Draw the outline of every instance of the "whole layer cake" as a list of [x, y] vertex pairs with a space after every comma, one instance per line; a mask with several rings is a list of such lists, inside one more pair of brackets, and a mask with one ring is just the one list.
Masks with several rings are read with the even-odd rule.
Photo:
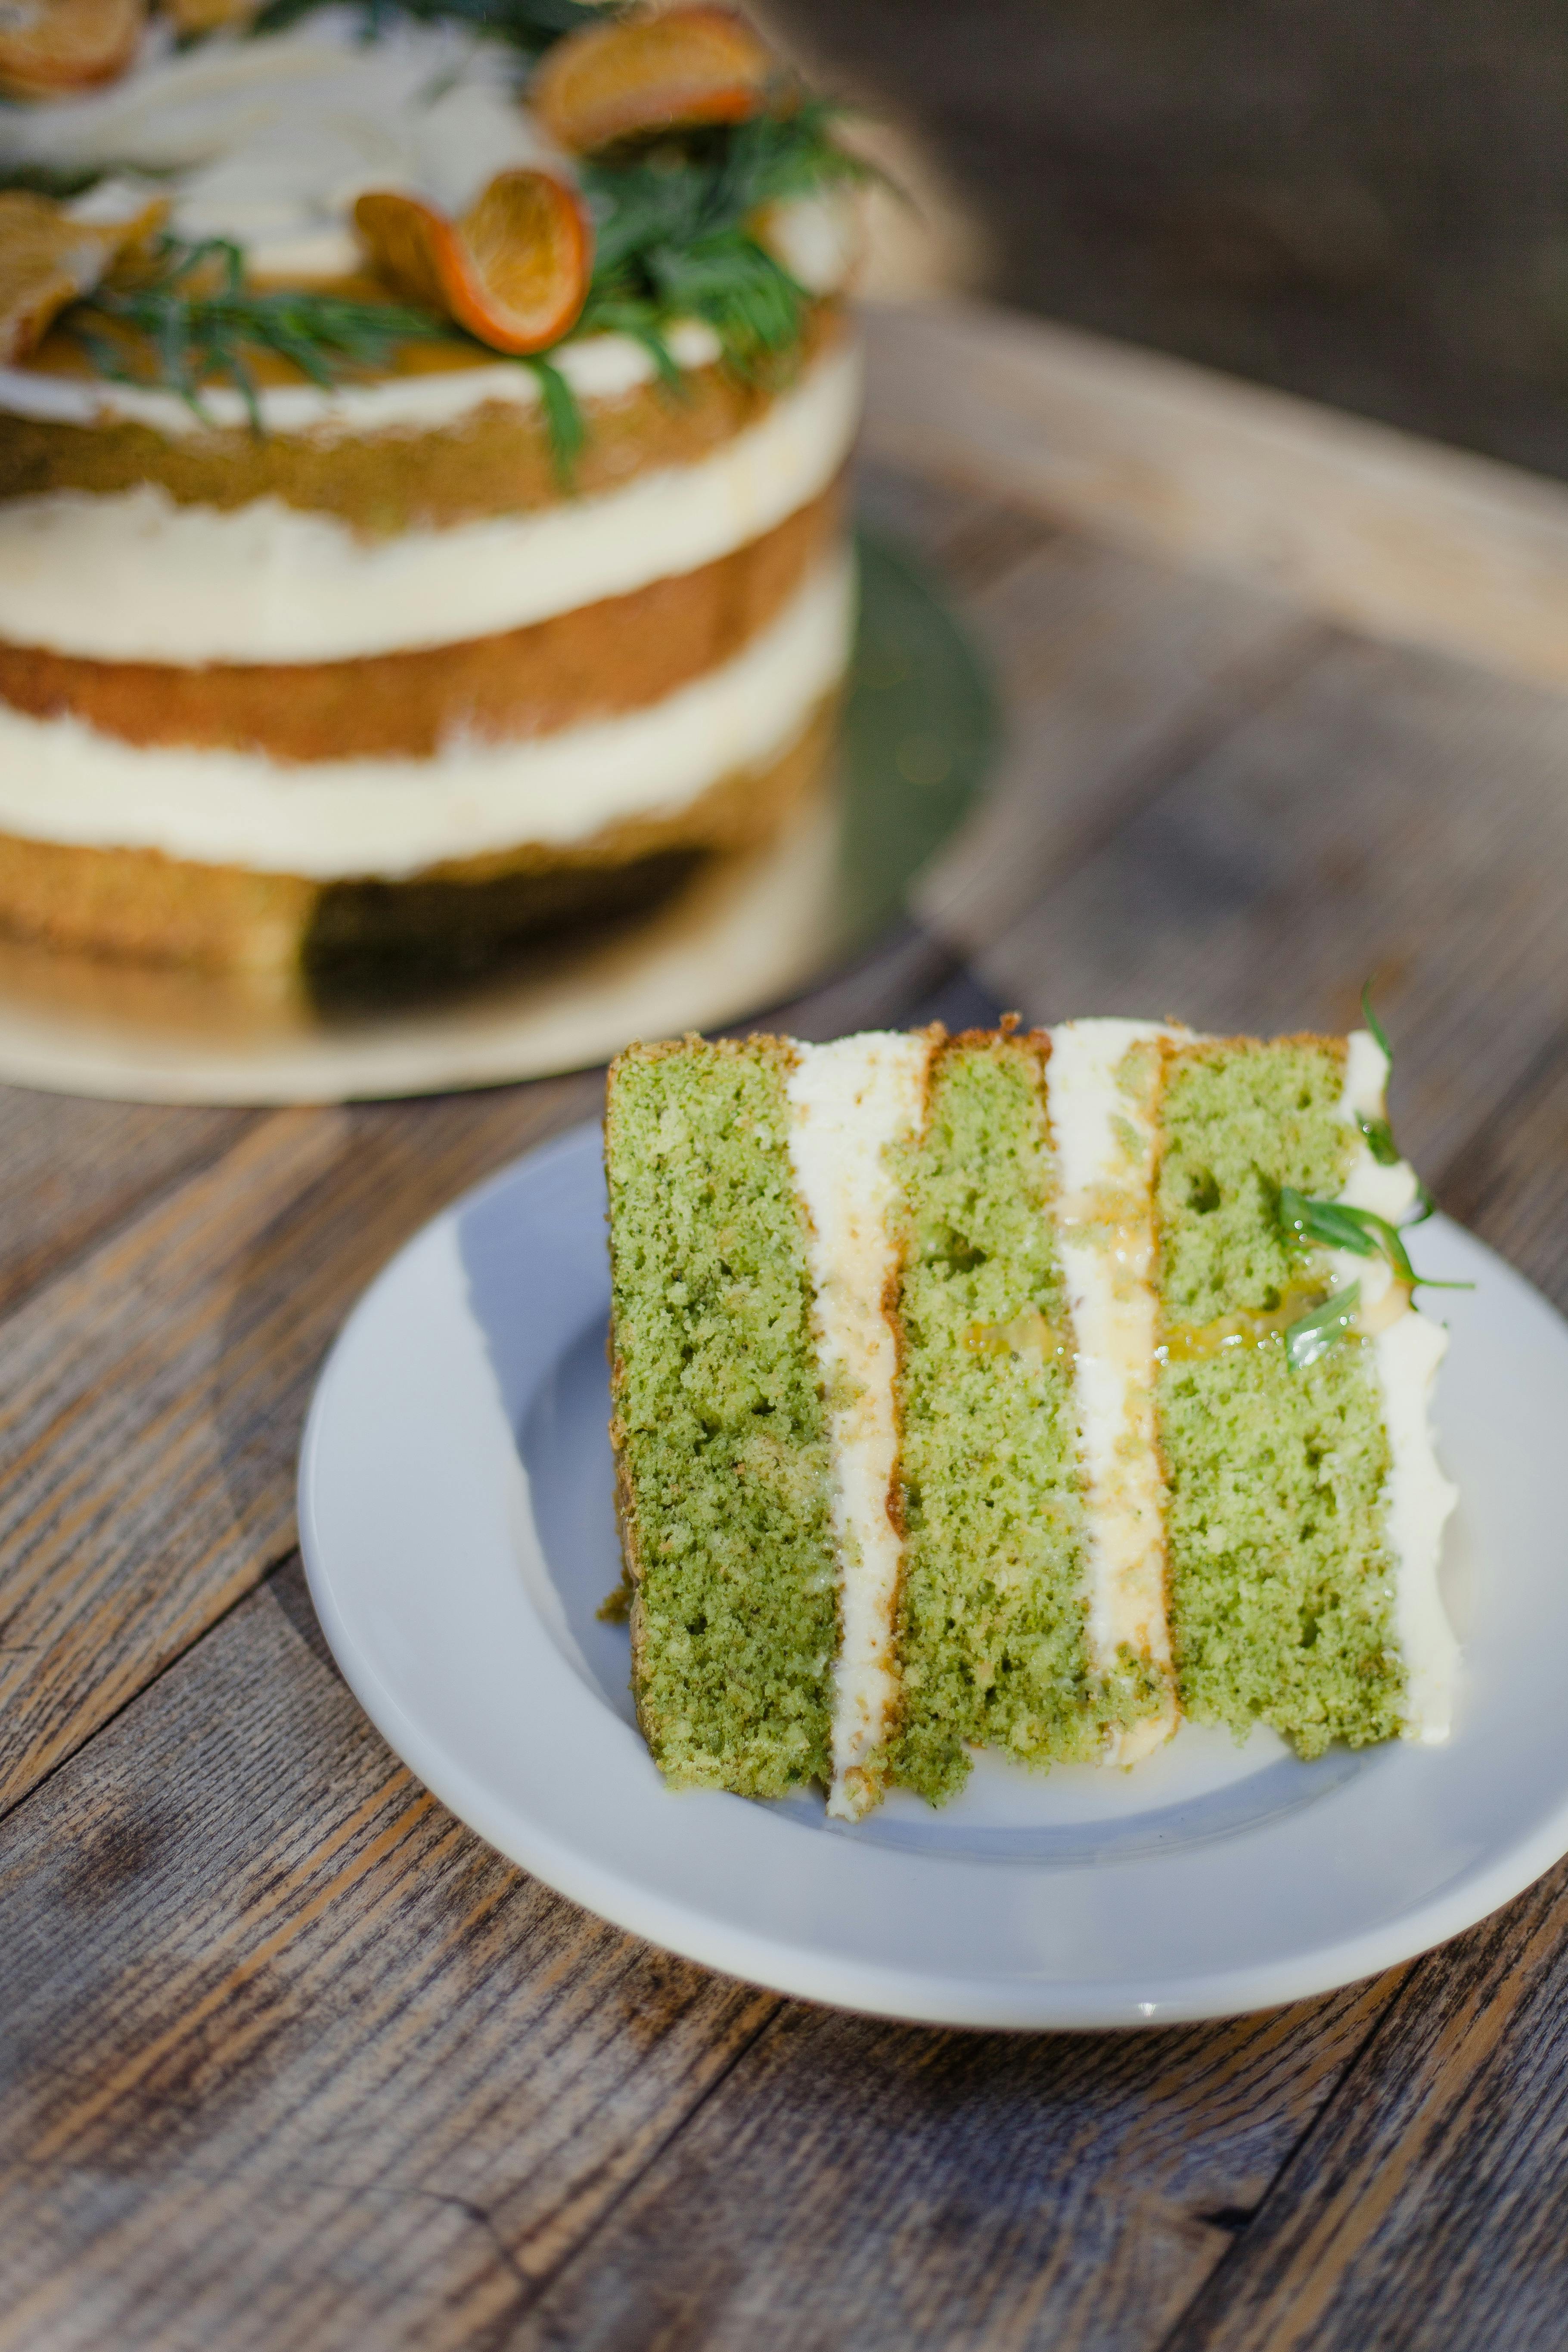
[[[0, 26], [0, 300], [13, 363], [0, 369], [0, 925], [75, 949], [282, 970], [371, 949], [473, 957], [545, 921], [635, 900], [704, 850], [763, 839], [822, 772], [855, 603], [839, 494], [860, 401], [859, 358], [837, 300], [850, 250], [849, 158], [743, 24], [711, 8], [621, 16], [557, 0], [509, 0], [474, 26], [468, 10], [272, 9], [254, 22], [142, 17], [135, 0], [38, 0], [33, 15], [56, 39], [22, 56]], [[120, 26], [117, 70], [80, 47], [93, 10]]]
[[1457, 1651], [1437, 1590], [1441, 1532], [1454, 1497], [1434, 1459], [1426, 1402], [1447, 1333], [1411, 1303], [1416, 1278], [1400, 1234], [1422, 1197], [1388, 1133], [1386, 1051], [1377, 1036], [1211, 1039], [1166, 1024], [1088, 1019], [1040, 1033], [866, 1034], [816, 1047], [776, 1037], [633, 1048], [613, 1067], [606, 1132], [613, 1282], [613, 1423], [639, 1722], [668, 1779], [765, 1797], [816, 1779], [851, 1820], [900, 1785], [939, 1803], [963, 1787], [975, 1749], [989, 1746], [1026, 1765], [1138, 1762], [1168, 1738], [1183, 1714], [1245, 1735], [1267, 1723], [1311, 1758], [1331, 1743], [1447, 1737]]

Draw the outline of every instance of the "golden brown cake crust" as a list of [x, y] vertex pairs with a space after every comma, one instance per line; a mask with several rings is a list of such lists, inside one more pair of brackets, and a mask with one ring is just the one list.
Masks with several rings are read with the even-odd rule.
[[825, 699], [791, 748], [765, 764], [731, 772], [682, 809], [616, 823], [577, 843], [561, 845], [525, 842], [485, 856], [441, 864], [401, 882], [321, 883], [308, 877], [189, 863], [146, 850], [75, 846], [0, 834], [0, 928], [63, 950], [221, 970], [275, 971], [300, 966], [314, 929], [334, 924], [351, 947], [356, 928], [377, 954], [397, 952], [399, 900], [404, 898], [424, 950], [443, 925], [457, 937], [476, 914], [499, 939], [515, 939], [558, 912], [583, 919], [595, 911], [591, 877], [604, 877], [604, 898], [624, 903], [629, 869], [683, 852], [741, 848], [766, 838], [819, 780], [833, 744], [837, 697]]
[[517, 630], [452, 645], [321, 664], [177, 666], [97, 661], [0, 642], [0, 700], [39, 719], [70, 715], [107, 735], [141, 746], [180, 745], [250, 750], [284, 762], [384, 756], [430, 757], [457, 734], [492, 740], [525, 739], [653, 703], [733, 656], [774, 617], [838, 534], [842, 499], [838, 483], [773, 530], [711, 563]]
[[372, 537], [554, 506], [577, 496], [615, 490], [644, 471], [696, 462], [759, 419], [809, 362], [845, 335], [843, 313], [833, 302], [816, 305], [788, 376], [747, 381], [720, 365], [684, 373], [679, 392], [653, 383], [613, 401], [584, 401], [586, 438], [566, 482], [554, 463], [541, 410], [498, 404], [483, 406], [442, 430], [254, 436], [245, 428], [198, 431], [170, 438], [142, 424], [120, 418], [86, 425], [0, 414], [0, 500], [68, 489], [101, 495], [157, 484], [175, 501], [232, 510], [269, 496], [293, 508], [337, 516]]

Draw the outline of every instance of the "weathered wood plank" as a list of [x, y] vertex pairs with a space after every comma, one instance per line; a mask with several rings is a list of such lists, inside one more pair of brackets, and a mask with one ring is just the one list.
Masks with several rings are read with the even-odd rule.
[[1394, 1979], [1315, 2003], [1237, 2022], [1139, 2036], [1013, 2037], [901, 2029], [790, 2004], [508, 2340], [516, 2348], [570, 2344], [579, 2352], [679, 2344], [684, 2352], [796, 2352], [828, 2345], [851, 2352], [910, 2352], [913, 2347], [1146, 2352], [1226, 2250], [1237, 2218], [1256, 2201], [1372, 2028]]
[[250, 1114], [228, 1110], [186, 1110], [173, 1115], [143, 1107], [41, 1096], [26, 1090], [0, 1087], [0, 1163], [5, 1177], [0, 1194], [0, 1313], [58, 1266], [92, 1244], [171, 1181], [219, 1154], [243, 1133]]
[[1076, 537], [1059, 536], [961, 594], [960, 606], [994, 668], [1007, 722], [1007, 743], [984, 810], [922, 881], [916, 902], [923, 922], [963, 956], [983, 949], [1206, 746], [1227, 736], [1256, 704], [1278, 692], [1321, 651], [1324, 632], [1293, 607], [1264, 593], [1193, 578]]
[[1376, 976], [1380, 1011], [1397, 1045], [1395, 1106], [1402, 1141], [1434, 1176], [1495, 1114], [1568, 1017], [1563, 876], [1568, 869], [1568, 699], [1492, 679], [1463, 664], [1343, 640], [1236, 730], [975, 961], [992, 991], [1037, 1020], [1086, 1013], [1170, 1013], [1222, 1030], [1342, 1029], [1354, 1023], [1362, 981]]
[[472, 2346], [497, 2336], [745, 2049], [777, 2000], [641, 1947], [552, 1895], [488, 1851], [415, 1784], [295, 1624], [310, 1621], [297, 1565], [254, 1595], [0, 1828], [0, 1940], [6, 1953], [6, 2032], [0, 2039], [0, 2346], [27, 2352], [201, 2347], [291, 2352]]
[[1568, 488], [1493, 461], [1467, 456], [1176, 361], [977, 303], [952, 301], [868, 310], [868, 445], [875, 456], [1005, 494], [1076, 528], [1191, 568], [1262, 584], [1367, 633], [1468, 656], [1511, 677], [1568, 682]]
[[897, 541], [927, 564], [941, 571], [951, 588], [978, 590], [1058, 536], [1057, 527], [994, 490], [984, 490], [860, 457], [854, 467], [854, 506], [857, 521]]
[[258, 1120], [217, 1165], [181, 1184], [0, 1324], [0, 1396], [5, 1400], [0, 1509], [0, 1803], [13, 1802], [211, 1623], [291, 1546], [294, 1456], [310, 1386], [331, 1335], [364, 1281], [427, 1214], [513, 1153], [593, 1109], [602, 1083], [591, 1076], [519, 1091], [406, 1107], [286, 1112]]
[[1500, 1914], [1418, 1965], [1390, 2006], [1381, 2028], [1230, 2252], [1173, 2332], [1162, 2352], [1363, 2352], [1396, 2345], [1401, 2352], [1558, 2352], [1568, 2306], [1568, 2251], [1562, 2218], [1568, 2189], [1568, 2088], [1562, 2058], [1568, 2037], [1568, 1872], [1560, 1867]]
[[1444, 1173], [1444, 1205], [1502, 1251], [1564, 1311], [1568, 1309], [1568, 1026], [1559, 1032], [1525, 1079], [1478, 1130]]

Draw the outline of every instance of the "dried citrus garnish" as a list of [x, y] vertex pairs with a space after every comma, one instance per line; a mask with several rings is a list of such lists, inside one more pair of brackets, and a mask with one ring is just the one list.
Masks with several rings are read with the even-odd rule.
[[116, 79], [128, 67], [139, 45], [147, 17], [147, 0], [0, 0], [0, 88], [9, 95], [34, 98], [62, 96]]
[[162, 200], [126, 211], [121, 218], [95, 220], [49, 198], [25, 192], [0, 193], [0, 361], [13, 364], [35, 350], [53, 320], [68, 304], [96, 287], [120, 255], [141, 241], [163, 219], [168, 205]]
[[258, 14], [264, 0], [163, 0], [163, 11], [182, 36], [196, 36], [225, 28], [242, 27]]
[[729, 9], [700, 5], [623, 17], [569, 35], [546, 53], [528, 89], [529, 105], [556, 142], [574, 152], [590, 152], [622, 140], [683, 126], [744, 120], [758, 110], [774, 61], [756, 33]]
[[561, 338], [576, 320], [586, 296], [592, 248], [586, 219], [572, 190], [548, 173], [519, 168], [498, 174], [462, 219], [454, 222], [418, 198], [394, 192], [368, 192], [355, 203], [355, 223], [378, 268], [405, 293], [446, 313], [489, 347], [516, 355], [540, 351]]

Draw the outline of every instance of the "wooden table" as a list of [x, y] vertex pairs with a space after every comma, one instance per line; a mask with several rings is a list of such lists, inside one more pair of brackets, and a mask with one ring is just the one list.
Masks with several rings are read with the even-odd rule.
[[[1568, 2336], [1568, 1877], [1559, 1869], [1493, 1920], [1414, 1966], [1283, 2012], [1140, 2036], [1008, 2037], [874, 2023], [753, 1990], [631, 1941], [503, 1864], [423, 1791], [360, 1716], [321, 1643], [294, 1552], [293, 1463], [310, 1384], [339, 1319], [388, 1253], [456, 1192], [598, 1104], [592, 1074], [489, 1095], [311, 1112], [177, 1111], [0, 1094], [7, 1180], [0, 1236], [5, 1451], [0, 1583], [1, 2347], [6, 2352], [309, 2352], [568, 2346], [626, 2352], [1201, 2347], [1560, 2347]], [[993, 811], [924, 893], [921, 930], [798, 1016], [819, 1030], [991, 996], [1041, 1021], [1086, 1011], [1175, 1010], [1206, 1026], [1346, 1026], [1369, 971], [1396, 1042], [1399, 1130], [1443, 1202], [1568, 1306], [1568, 495], [1173, 366], [981, 311], [879, 320], [866, 505], [944, 572], [1005, 682], [1014, 731]]]

